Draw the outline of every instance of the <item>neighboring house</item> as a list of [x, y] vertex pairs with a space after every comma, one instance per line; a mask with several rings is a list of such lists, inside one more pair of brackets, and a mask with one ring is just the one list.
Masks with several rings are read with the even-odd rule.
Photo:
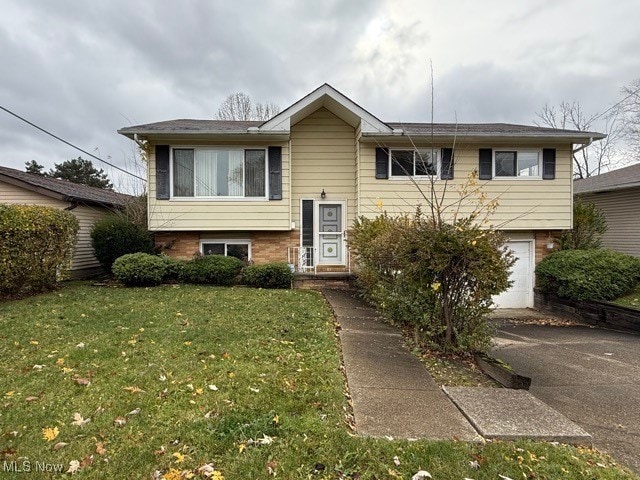
[[618, 251], [640, 257], [640, 221], [638, 216], [640, 211], [640, 163], [630, 166], [587, 178], [574, 181], [574, 196], [586, 203], [591, 203], [597, 206], [604, 214], [609, 229], [601, 237], [603, 246]]
[[49, 206], [70, 211], [78, 219], [80, 226], [76, 243], [73, 254], [70, 274], [72, 278], [82, 278], [102, 272], [101, 265], [94, 256], [91, 244], [90, 232], [94, 223], [105, 215], [124, 206], [131, 196], [61, 180], [28, 173], [18, 170], [0, 166], [0, 203]]
[[[256, 262], [289, 261], [299, 270], [349, 272], [348, 231], [358, 216], [374, 217], [384, 210], [391, 214], [413, 211], [421, 198], [409, 175], [428, 192], [433, 178], [436, 191], [447, 185], [447, 201], [458, 199], [457, 189], [474, 169], [479, 171], [483, 191], [501, 202], [491, 221], [505, 230], [519, 259], [513, 271], [514, 287], [497, 299], [500, 306], [524, 307], [533, 305], [534, 264], [546, 254], [548, 239], [572, 224], [572, 146], [603, 138], [602, 134], [506, 124], [444, 124], [383, 122], [326, 83], [267, 121], [172, 120], [123, 128], [118, 132], [148, 147], [149, 209], [149, 228], [156, 233], [156, 241], [172, 256], [191, 257], [195, 252], [231, 255]], [[416, 161], [416, 148], [427, 162]], [[474, 206], [472, 201], [463, 209], [469, 214]]]

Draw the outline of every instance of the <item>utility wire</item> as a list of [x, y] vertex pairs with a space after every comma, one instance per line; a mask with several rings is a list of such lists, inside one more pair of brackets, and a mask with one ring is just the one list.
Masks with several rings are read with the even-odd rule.
[[626, 101], [628, 99], [634, 96], [640, 92], [640, 87], [639, 87], [633, 91], [621, 100], [616, 103], [603, 112], [596, 115], [592, 120], [596, 120], [620, 105]]
[[6, 112], [24, 122], [48, 135], [97, 160], [135, 178], [146, 182], [146, 179], [104, 160], [89, 152], [52, 133], [41, 127], [24, 118], [19, 115], [0, 105], [0, 109]]

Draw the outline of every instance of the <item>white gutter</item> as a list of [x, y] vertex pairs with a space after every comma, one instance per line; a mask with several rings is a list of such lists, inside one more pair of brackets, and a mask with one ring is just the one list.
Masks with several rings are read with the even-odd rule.
[[573, 150], [572, 153], [575, 154], [585, 149], [590, 146], [593, 142], [593, 137], [590, 137], [587, 143], [583, 144], [579, 147], [578, 148]]

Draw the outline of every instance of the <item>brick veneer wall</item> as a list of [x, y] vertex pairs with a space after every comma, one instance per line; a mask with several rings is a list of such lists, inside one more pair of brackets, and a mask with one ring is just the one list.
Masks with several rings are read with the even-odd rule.
[[288, 258], [288, 247], [299, 246], [300, 230], [293, 231], [262, 231], [246, 233], [230, 232], [168, 232], [155, 234], [155, 244], [166, 254], [175, 258], [192, 258], [199, 250], [200, 239], [225, 238], [249, 238], [251, 242], [251, 252], [253, 261], [258, 264], [272, 262], [286, 262]]
[[288, 247], [299, 246], [300, 230], [294, 230], [292, 231], [279, 232], [277, 231], [268, 231], [252, 232], [251, 236], [252, 246], [252, 258], [254, 262], [258, 264], [272, 262], [286, 262], [288, 258]]
[[[554, 231], [540, 230], [535, 232], [535, 263], [536, 265], [543, 259], [558, 248], [557, 239], [561, 234], [562, 232], [558, 230]], [[547, 245], [549, 238], [550, 234], [554, 241], [554, 249], [552, 250], [547, 249]]]

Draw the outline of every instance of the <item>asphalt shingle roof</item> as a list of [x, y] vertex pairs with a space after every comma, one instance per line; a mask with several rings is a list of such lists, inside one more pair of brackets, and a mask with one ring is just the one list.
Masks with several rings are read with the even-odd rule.
[[583, 179], [574, 180], [574, 194], [588, 193], [615, 190], [640, 186], [640, 163]]
[[[393, 129], [401, 129], [408, 135], [425, 135], [444, 136], [481, 136], [492, 137], [501, 136], [514, 137], [518, 136], [529, 137], [572, 137], [600, 139], [605, 136], [596, 132], [583, 132], [534, 126], [502, 123], [475, 123], [471, 124], [439, 123], [412, 123], [386, 122]], [[118, 130], [118, 133], [129, 136], [136, 134], [144, 135], [163, 134], [245, 134], [248, 128], [261, 126], [264, 122], [260, 121], [235, 121], [184, 119], [171, 120], [126, 127]]]
[[37, 187], [56, 193], [65, 197], [67, 201], [75, 201], [114, 206], [123, 206], [132, 196], [111, 191], [74, 183], [66, 180], [51, 178], [29, 173], [8, 167], [0, 166], [0, 180], [4, 176], [12, 178], [28, 184]]

